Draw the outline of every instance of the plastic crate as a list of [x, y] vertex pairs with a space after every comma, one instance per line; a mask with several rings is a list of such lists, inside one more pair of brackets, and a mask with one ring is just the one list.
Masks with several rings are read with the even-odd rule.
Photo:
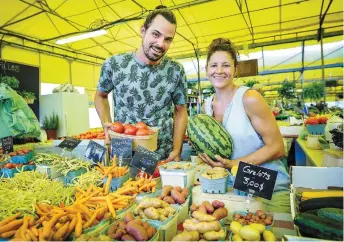
[[174, 208], [178, 210], [178, 215], [177, 224], [179, 224], [186, 220], [187, 219], [189, 215], [190, 199], [190, 195], [189, 195], [184, 204], [171, 204]]
[[36, 170], [36, 165], [23, 165], [23, 171], [32, 171]]
[[200, 180], [203, 193], [222, 194], [226, 193], [227, 192], [228, 184], [228, 180], [229, 174], [226, 176], [222, 178], [214, 179], [208, 179], [203, 177], [202, 174], [203, 172], [207, 172], [206, 171], [205, 169], [201, 174], [200, 176]]
[[158, 229], [159, 233], [159, 237], [158, 241], [171, 241], [176, 234], [177, 232], [178, 219], [178, 215], [179, 211], [177, 210], [175, 214], [166, 220], [162, 222], [162, 221], [155, 220], [151, 220], [147, 219], [146, 221], [150, 224], [154, 226]]
[[62, 172], [58, 170], [59, 168], [59, 166], [57, 165], [39, 165], [37, 164], [36, 166], [36, 170], [41, 173], [45, 174], [51, 179], [52, 179], [63, 176], [62, 175]]
[[141, 146], [151, 151], [153, 151], [157, 150], [158, 136], [159, 129], [155, 127], [151, 127], [150, 129], [154, 131], [154, 133], [150, 135], [142, 136], [128, 135], [121, 133], [117, 133], [110, 130], [109, 129], [109, 134], [111, 138], [125, 138], [132, 139], [133, 141], [133, 150], [137, 150], [135, 149], [139, 146]]
[[194, 167], [188, 170], [179, 170], [181, 169], [175, 170], [167, 170], [159, 166], [159, 170], [162, 183], [162, 187], [163, 187], [167, 185], [175, 186], [179, 186], [182, 188], [186, 187], [190, 187], [192, 186], [194, 181], [195, 171]]
[[317, 124], [313, 125], [306, 125], [307, 131], [308, 129], [309, 134], [314, 135], [324, 135], [325, 133], [325, 128], [326, 124]]
[[[274, 221], [273, 213], [271, 212], [265, 212], [266, 215], [268, 215], [272, 216], [272, 224], [270, 225], [265, 225], [265, 228], [269, 230], [273, 226], [274, 222]], [[234, 217], [236, 214], [240, 214], [244, 216], [248, 215], [247, 214], [247, 212], [243, 211], [235, 211], [234, 213], [233, 211], [232, 221], [234, 221]]]
[[87, 171], [87, 169], [85, 168], [80, 168], [80, 169], [73, 171], [69, 171], [64, 177], [64, 183], [65, 185], [70, 184], [71, 184], [74, 178], [81, 175], [82, 174], [86, 173]]
[[[112, 178], [110, 185], [110, 190], [111, 192], [115, 191], [125, 183], [129, 178], [129, 173], [131, 172], [127, 172], [126, 174], [118, 178]], [[106, 183], [108, 179], [108, 177], [105, 177], [103, 180], [103, 184], [107, 184]]]
[[[229, 176], [228, 183], [228, 187], [234, 187], [235, 177], [236, 179], [236, 177], [230, 174]], [[237, 189], [233, 189], [234, 195], [243, 196], [247, 196], [247, 193], [245, 192], [243, 192]]]
[[29, 162], [34, 156], [34, 151], [31, 151], [26, 154], [24, 155], [19, 155], [11, 157], [11, 163], [20, 164], [24, 164]]
[[22, 170], [15, 168], [10, 169], [6, 168], [2, 168], [1, 171], [2, 174], [1, 175], [2, 177], [7, 178], [13, 178], [15, 174], [20, 172]]

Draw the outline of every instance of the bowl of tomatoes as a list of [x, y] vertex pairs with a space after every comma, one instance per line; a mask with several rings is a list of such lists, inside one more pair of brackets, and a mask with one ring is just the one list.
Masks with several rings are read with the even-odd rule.
[[109, 129], [109, 134], [111, 138], [128, 138], [133, 140], [133, 150], [137, 150], [135, 149], [139, 146], [141, 146], [151, 151], [155, 151], [157, 149], [158, 133], [158, 128], [149, 126], [143, 122], [139, 122], [135, 124], [123, 124], [119, 122], [114, 122]]

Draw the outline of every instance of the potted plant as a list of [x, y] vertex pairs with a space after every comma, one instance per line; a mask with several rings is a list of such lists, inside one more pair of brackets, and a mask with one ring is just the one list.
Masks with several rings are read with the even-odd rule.
[[58, 116], [54, 111], [51, 116], [45, 116], [43, 122], [43, 130], [44, 128], [47, 134], [47, 138], [50, 139], [56, 139], [57, 137], [57, 133], [59, 118]]
[[23, 91], [21, 94], [21, 95], [25, 101], [29, 104], [33, 104], [34, 102], [35, 99], [36, 101], [36, 97], [35, 94], [31, 92]]
[[286, 102], [290, 101], [296, 98], [296, 86], [295, 82], [289, 82], [288, 80], [284, 80], [282, 83], [281, 87], [277, 90], [279, 94], [280, 98], [281, 97], [283, 105], [284, 104], [286, 104]]
[[313, 83], [305, 87], [303, 91], [304, 93], [304, 98], [306, 99], [310, 99], [311, 102], [320, 100], [321, 99], [324, 97], [324, 92], [323, 83], [319, 82], [313, 82]]
[[1, 76], [0, 81], [0, 83], [4, 83], [8, 85], [10, 87], [15, 90], [18, 89], [19, 85], [19, 81], [14, 77], [5, 76]]

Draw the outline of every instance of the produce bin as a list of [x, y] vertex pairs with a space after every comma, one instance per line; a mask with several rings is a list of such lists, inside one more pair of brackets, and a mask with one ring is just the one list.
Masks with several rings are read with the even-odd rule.
[[156, 220], [150, 220], [148, 219], [144, 221], [146, 221], [157, 228], [159, 232], [159, 237], [158, 241], [171, 241], [176, 234], [177, 232], [177, 228], [178, 222], [177, 224], [178, 219], [178, 215], [179, 211], [177, 210], [175, 214], [163, 222]]
[[200, 179], [202, 190], [205, 193], [219, 194], [217, 193], [223, 194], [227, 192], [229, 174], [227, 172], [227, 176], [223, 177], [224, 178], [212, 179], [203, 178], [202, 173], [207, 171], [205, 169], [201, 174]]
[[[163, 187], [167, 185], [175, 186], [179, 186], [182, 188], [186, 187], [190, 187], [193, 185], [195, 173], [196, 170], [193, 167], [188, 170], [174, 169], [168, 169], [170, 170], [164, 169], [161, 165], [159, 168], [162, 183], [162, 187]], [[173, 164], [176, 162], [170, 162], [167, 164]], [[183, 162], [178, 162], [181, 163]]]
[[62, 175], [61, 171], [58, 171], [59, 168], [61, 168], [57, 165], [38, 165], [37, 163], [36, 168], [36, 170], [41, 173], [45, 174], [51, 179], [58, 178], [56, 177], [61, 177]]
[[154, 133], [150, 135], [142, 136], [128, 135], [121, 133], [117, 133], [110, 130], [109, 129], [109, 134], [111, 138], [125, 138], [132, 139], [133, 141], [133, 150], [135, 151], [138, 146], [141, 146], [151, 151], [153, 151], [157, 150], [158, 136], [159, 129], [155, 127], [151, 127], [150, 129], [154, 131]]
[[34, 151], [31, 151], [27, 153], [28, 154], [22, 155], [12, 156], [11, 159], [11, 163], [20, 164], [24, 164], [29, 162], [34, 156]]
[[[110, 191], [113, 192], [115, 191], [120, 187], [129, 179], [129, 175], [130, 171], [129, 170], [126, 174], [118, 178], [112, 178], [110, 186]], [[108, 179], [108, 177], [105, 177], [103, 180], [103, 184], [107, 184], [106, 183]]]
[[85, 168], [80, 168], [80, 169], [73, 171], [69, 171], [64, 177], [64, 183], [65, 185], [70, 184], [71, 184], [73, 179], [78, 176], [87, 172], [87, 169]]

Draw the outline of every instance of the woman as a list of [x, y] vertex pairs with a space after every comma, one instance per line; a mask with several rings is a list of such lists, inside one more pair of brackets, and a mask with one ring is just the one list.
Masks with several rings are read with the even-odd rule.
[[[268, 211], [285, 212], [290, 212], [289, 193], [289, 175], [283, 164], [279, 159], [284, 156], [284, 144], [276, 121], [268, 105], [261, 95], [261, 94], [244, 86], [236, 86], [233, 81], [238, 65], [237, 52], [230, 40], [221, 38], [213, 40], [208, 49], [206, 68], [208, 78], [216, 90], [214, 95], [205, 100], [204, 111], [206, 114], [211, 116], [224, 126], [233, 139], [234, 149], [230, 158], [216, 156], [217, 161], [213, 161], [205, 154], [199, 154], [200, 158], [210, 165], [214, 167], [218, 166], [230, 169], [231, 167], [236, 166], [242, 161], [278, 171], [278, 175], [274, 191], [272, 202], [266, 200], [264, 202], [268, 207]], [[276, 203], [276, 195], [279, 195]]]

